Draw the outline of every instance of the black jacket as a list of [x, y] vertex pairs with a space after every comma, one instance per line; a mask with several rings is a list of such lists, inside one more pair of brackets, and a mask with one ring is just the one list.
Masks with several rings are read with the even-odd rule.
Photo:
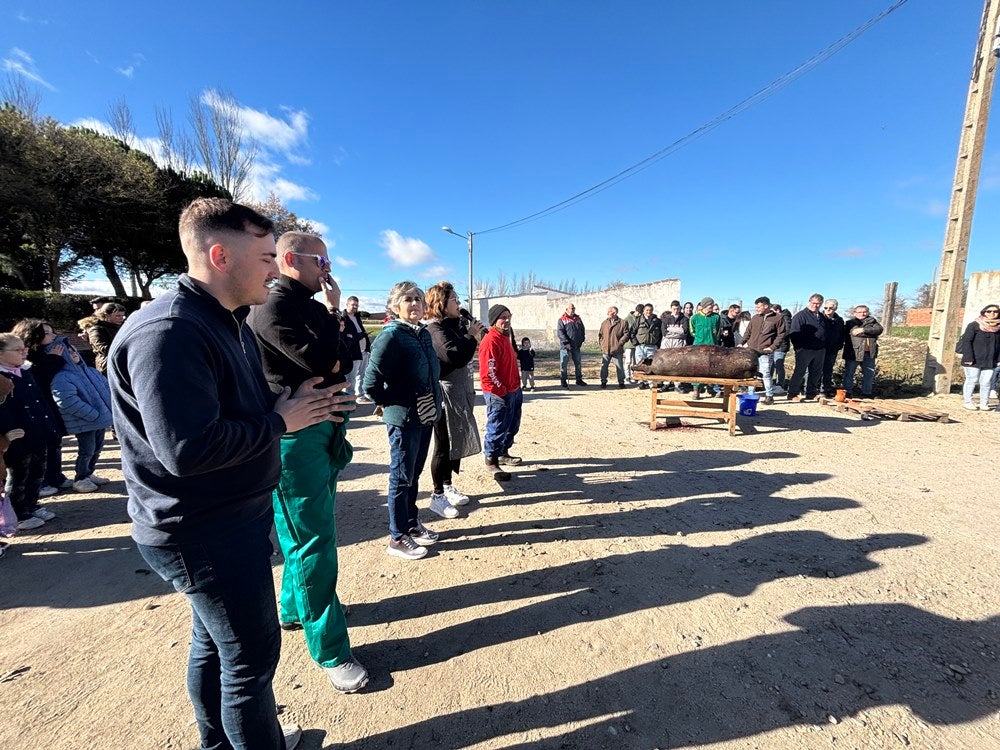
[[280, 475], [279, 437], [285, 430], [284, 421], [273, 409], [276, 398], [264, 378], [255, 336], [244, 323], [250, 307], [229, 311], [185, 274], [181, 276], [176, 291], [160, 297], [130, 317], [113, 343], [108, 362], [114, 422], [121, 449], [133, 538], [144, 545], [163, 546], [176, 542], [212, 538], [238, 525], [257, 521], [272, 512], [271, 495]]
[[659, 347], [662, 337], [662, 327], [660, 318], [652, 314], [648, 319], [643, 315], [638, 318], [635, 327], [632, 332], [632, 344]]
[[996, 368], [1000, 363], [1000, 333], [994, 333], [983, 331], [977, 321], [972, 321], [966, 328], [958, 343], [958, 349], [961, 353], [961, 359], [963, 366], [984, 369]]
[[445, 318], [441, 320], [430, 320], [426, 327], [431, 337], [434, 350], [440, 361], [440, 378], [442, 379], [456, 370], [467, 366], [475, 354], [478, 343], [475, 338], [466, 329], [459, 318]]
[[826, 316], [819, 312], [815, 313], [805, 308], [792, 317], [789, 333], [789, 337], [796, 350], [826, 350], [828, 323]]
[[[323, 304], [312, 298], [313, 292], [297, 281], [283, 274], [263, 304], [253, 308], [247, 320], [260, 345], [263, 368], [267, 381], [281, 388], [287, 386], [294, 392], [302, 382], [312, 377], [324, 377], [319, 388], [344, 382], [353, 365], [348, 340], [341, 334], [339, 316], [330, 313]], [[340, 367], [336, 373], [332, 371], [339, 361]]]
[[826, 348], [828, 352], [838, 352], [843, 348], [845, 341], [845, 321], [838, 313], [834, 312], [832, 316], [828, 316], [824, 315], [827, 327], [826, 332]]

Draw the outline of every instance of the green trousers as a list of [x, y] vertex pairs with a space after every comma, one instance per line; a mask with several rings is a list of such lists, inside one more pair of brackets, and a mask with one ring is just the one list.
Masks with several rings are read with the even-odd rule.
[[336, 592], [338, 572], [335, 517], [335, 497], [339, 472], [349, 464], [354, 451], [346, 438], [346, 423], [324, 422], [295, 432], [283, 434], [280, 441], [281, 476], [273, 497], [276, 530], [284, 561], [279, 608], [280, 621], [302, 623], [307, 647], [313, 659], [324, 667], [332, 667], [350, 660], [351, 652], [344, 614]]

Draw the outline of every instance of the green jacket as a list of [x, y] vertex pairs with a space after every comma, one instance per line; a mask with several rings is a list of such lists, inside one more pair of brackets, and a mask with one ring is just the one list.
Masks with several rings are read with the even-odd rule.
[[690, 316], [690, 329], [691, 333], [694, 338], [693, 345], [719, 345], [721, 336], [721, 325], [720, 316], [716, 313], [712, 313], [706, 316], [703, 312], [699, 311]]
[[383, 420], [386, 424], [401, 426], [417, 418], [416, 409], [417, 397], [433, 392], [438, 417], [441, 413], [442, 396], [439, 382], [440, 362], [434, 350], [430, 334], [422, 324], [417, 330], [413, 326], [398, 320], [387, 323], [372, 344], [369, 363], [365, 373], [363, 391], [377, 404], [383, 407]]

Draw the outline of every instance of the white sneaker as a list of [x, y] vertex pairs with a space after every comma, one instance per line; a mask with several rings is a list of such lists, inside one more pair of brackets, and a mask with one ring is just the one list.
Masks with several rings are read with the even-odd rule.
[[993, 389], [989, 391], [989, 398], [995, 399], [998, 398], [998, 394], [997, 390]]
[[76, 492], [84, 493], [97, 491], [98, 486], [87, 478], [73, 482], [73, 490]]
[[444, 518], [449, 519], [456, 518], [459, 514], [458, 510], [449, 502], [445, 494], [441, 494], [433, 493], [430, 502], [430, 510], [434, 513]]
[[965, 409], [972, 411], [978, 410], [978, 406], [972, 403], [963, 403], [962, 406]]
[[91, 474], [87, 479], [91, 482], [99, 487], [111, 483], [111, 480], [106, 478]]
[[68, 489], [72, 488], [73, 480], [66, 478], [58, 487], [58, 489]]
[[18, 531], [30, 530], [38, 528], [44, 525], [45, 522], [41, 519], [35, 516], [28, 517], [29, 518], [19, 521], [17, 525]]
[[772, 391], [773, 389], [773, 394], [778, 396], [782, 395], [786, 395], [785, 389], [778, 385], [774, 385]]
[[42, 506], [38, 506], [35, 510], [32, 515], [37, 518], [45, 522], [49, 521], [57, 517], [55, 513]]
[[459, 506], [466, 505], [471, 499], [457, 490], [453, 485], [445, 484], [444, 487], [444, 495], [450, 504], [454, 506]]
[[53, 486], [49, 485], [44, 485], [39, 488], [38, 496], [41, 498], [53, 496], [59, 492], [59, 489]]

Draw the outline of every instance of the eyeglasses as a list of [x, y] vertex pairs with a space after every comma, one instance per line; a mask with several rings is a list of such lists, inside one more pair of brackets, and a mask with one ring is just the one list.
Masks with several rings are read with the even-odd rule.
[[292, 254], [303, 257], [311, 257], [315, 259], [318, 267], [322, 270], [329, 270], [331, 266], [329, 258], [324, 255], [294, 252]]
[[989, 314], [991, 313], [996, 314], [1000, 313], [1000, 309], [995, 308], [985, 309], [984, 312], [985, 314]]
[[837, 308], [830, 306], [826, 306], [822, 309], [827, 310], [836, 310]]

